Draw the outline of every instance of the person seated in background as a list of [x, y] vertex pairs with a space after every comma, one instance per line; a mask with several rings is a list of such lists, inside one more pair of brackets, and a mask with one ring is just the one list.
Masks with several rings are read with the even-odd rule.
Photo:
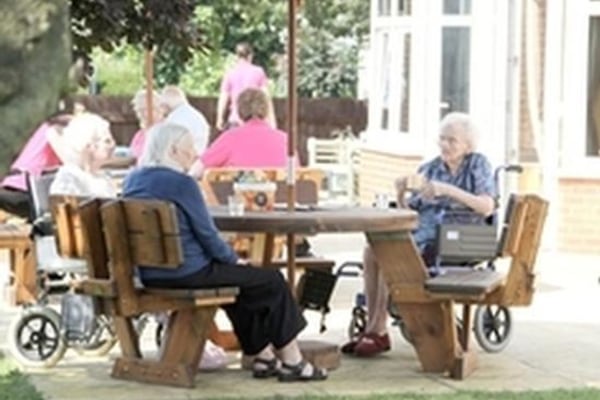
[[205, 151], [210, 137], [210, 127], [203, 114], [191, 105], [182, 89], [176, 86], [170, 85], [164, 87], [161, 93], [162, 104], [165, 116], [165, 122], [168, 122], [180, 125], [188, 129], [194, 137], [194, 143], [196, 152], [199, 156]]
[[221, 134], [200, 157], [200, 162], [203, 168], [226, 167], [273, 168], [284, 168], [287, 164], [287, 148], [288, 136], [285, 132], [272, 128], [265, 119], [268, 114], [268, 99], [264, 91], [257, 89], [246, 89], [238, 97], [237, 111], [242, 121], [242, 125], [233, 128]]
[[63, 153], [61, 137], [62, 131], [73, 115], [61, 112], [49, 118], [38, 127], [22, 149], [19, 155], [10, 167], [10, 172], [2, 181], [0, 189], [0, 209], [24, 219], [31, 217], [30, 197], [28, 191], [27, 174], [39, 175], [45, 170], [59, 167], [63, 161]]
[[141, 89], [136, 93], [131, 102], [134, 111], [138, 120], [140, 129], [135, 133], [129, 145], [131, 156], [136, 160], [138, 160], [143, 150], [147, 130], [154, 124], [160, 122], [163, 118], [163, 106], [161, 97], [154, 91], [152, 91], [152, 110], [148, 110], [147, 99], [147, 93], [146, 89]]
[[109, 175], [101, 169], [105, 162], [111, 158], [115, 146], [115, 142], [111, 133], [109, 122], [98, 115], [90, 113], [82, 113], [74, 117], [64, 129], [62, 138], [64, 153], [64, 164], [60, 167], [50, 187], [50, 195], [68, 195], [106, 197], [116, 197], [117, 191]]
[[125, 180], [123, 194], [125, 198], [152, 199], [168, 201], [176, 207], [184, 259], [182, 265], [175, 269], [153, 268], [139, 268], [139, 277], [144, 285], [150, 287], [197, 289], [224, 286], [237, 286], [240, 291], [235, 303], [223, 306], [244, 353], [253, 358], [253, 377], [258, 378], [277, 376], [282, 381], [324, 380], [327, 376], [326, 372], [303, 360], [296, 337], [305, 326], [306, 322], [285, 280], [279, 271], [252, 267], [238, 258], [234, 250], [222, 240], [205, 203], [196, 181], [186, 173], [196, 158], [193, 148], [193, 137], [187, 129], [178, 125], [162, 123], [153, 127], [148, 133], [147, 141], [138, 168], [131, 172]]
[[[485, 156], [475, 151], [477, 131], [468, 114], [454, 112], [446, 115], [441, 122], [438, 144], [440, 149], [440, 155], [419, 167], [420, 183], [414, 185], [408, 177], [399, 177], [395, 183], [399, 205], [416, 210], [419, 214], [419, 224], [412, 236], [422, 255], [426, 264], [433, 262], [431, 254], [435, 241], [440, 212], [451, 209], [457, 204], [470, 209], [481, 217], [481, 223], [494, 212], [496, 191], [491, 164]], [[362, 357], [369, 357], [390, 350], [390, 340], [387, 330], [387, 316], [388, 290], [371, 248], [367, 246], [364, 252], [363, 259], [364, 284], [367, 303], [368, 318], [364, 333], [342, 346], [341, 352]], [[405, 198], [406, 190], [416, 191], [407, 203]]]

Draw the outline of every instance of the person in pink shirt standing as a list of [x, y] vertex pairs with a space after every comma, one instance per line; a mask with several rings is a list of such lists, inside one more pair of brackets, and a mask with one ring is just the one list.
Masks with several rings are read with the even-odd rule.
[[[251, 46], [247, 43], [239, 43], [236, 47], [235, 51], [237, 58], [237, 62], [225, 75], [222, 81], [217, 106], [216, 126], [219, 131], [241, 124], [240, 118], [237, 108], [237, 97], [246, 89], [251, 88], [263, 90], [268, 95], [267, 88], [268, 80], [263, 68], [252, 63], [253, 53]], [[267, 95], [268, 103], [268, 113], [266, 118], [273, 128], [276, 126], [272, 103]], [[226, 121], [225, 115], [229, 105], [229, 113]]]
[[238, 96], [238, 112], [243, 124], [233, 128], [221, 134], [207, 149], [200, 157], [203, 168], [226, 167], [271, 168], [284, 168], [287, 164], [287, 146], [288, 134], [274, 128], [266, 121], [268, 115], [269, 101], [264, 91], [257, 89], [246, 89]]
[[64, 154], [61, 138], [62, 129], [67, 125], [72, 116], [68, 114], [58, 114], [48, 119], [39, 126], [27, 142], [19, 155], [11, 166], [10, 172], [2, 181], [0, 185], [0, 209], [22, 218], [27, 218], [31, 217], [30, 201], [28, 191], [27, 174], [40, 175], [44, 170], [60, 167]]

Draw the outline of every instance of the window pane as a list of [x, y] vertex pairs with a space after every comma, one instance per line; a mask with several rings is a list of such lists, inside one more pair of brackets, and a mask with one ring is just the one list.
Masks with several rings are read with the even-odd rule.
[[588, 58], [588, 106], [587, 131], [586, 152], [588, 156], [600, 156], [600, 17], [592, 17], [590, 20], [589, 39]]
[[378, 15], [381, 16], [387, 16], [391, 15], [391, 0], [378, 0]]
[[398, 0], [398, 15], [403, 16], [407, 15], [411, 15], [412, 1], [413, 0]]
[[471, 0], [444, 0], [444, 14], [471, 14]]
[[380, 91], [382, 98], [381, 107], [380, 127], [385, 130], [389, 128], [389, 108], [391, 89], [390, 85], [391, 55], [389, 43], [389, 33], [384, 33], [382, 39], [382, 51], [380, 59], [381, 63], [381, 76]]
[[446, 27], [442, 29], [442, 50], [441, 93], [441, 113], [442, 117], [447, 113], [451, 111], [458, 111], [469, 112], [469, 106], [470, 44], [470, 28], [466, 27]]
[[411, 43], [411, 37], [409, 33], [403, 35], [402, 41], [404, 52], [403, 51], [401, 62], [402, 72], [401, 87], [399, 92], [401, 97], [400, 106], [400, 119], [399, 124], [401, 132], [409, 132], [409, 121], [410, 99], [410, 73]]

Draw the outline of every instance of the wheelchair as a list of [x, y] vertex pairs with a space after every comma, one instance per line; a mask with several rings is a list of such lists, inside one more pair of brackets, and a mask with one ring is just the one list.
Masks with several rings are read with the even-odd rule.
[[[498, 243], [499, 243], [496, 213], [484, 221], [477, 220], [472, 212], [460, 207], [456, 208], [448, 207], [448, 211], [440, 213], [437, 228], [436, 243], [425, 252], [424, 257], [430, 276], [442, 275], [447, 268], [487, 268], [495, 270], [495, 262], [498, 255]], [[501, 352], [509, 343], [513, 333], [513, 319], [509, 308], [496, 305], [481, 305], [476, 308], [473, 319], [473, 329], [477, 342], [483, 350], [489, 353]], [[347, 334], [350, 339], [354, 339], [365, 331], [368, 318], [364, 293], [356, 293]], [[413, 341], [397, 309], [390, 300], [388, 304], [388, 313], [392, 319], [392, 325], [398, 327], [403, 338], [409, 342]], [[362, 262], [351, 261], [341, 264], [338, 270], [338, 276], [358, 276], [363, 267]], [[522, 173], [522, 166], [509, 164], [498, 167], [494, 172], [494, 180], [497, 188], [501, 171]], [[457, 326], [459, 330], [464, 329], [461, 319], [457, 317]]]
[[8, 331], [8, 343], [11, 354], [23, 365], [35, 367], [52, 367], [61, 360], [67, 349], [71, 348], [82, 354], [93, 355], [103, 355], [109, 352], [117, 340], [111, 321], [104, 316], [96, 315], [91, 297], [74, 294], [72, 289], [74, 281], [79, 277], [86, 274], [86, 262], [81, 259], [74, 259], [62, 257], [57, 254], [52, 222], [50, 217], [49, 188], [55, 176], [55, 172], [49, 172], [36, 177], [29, 176], [28, 181], [32, 207], [32, 215], [30, 219], [32, 226], [31, 234], [34, 245], [37, 268], [38, 294], [35, 303], [24, 305], [20, 313], [11, 321]]

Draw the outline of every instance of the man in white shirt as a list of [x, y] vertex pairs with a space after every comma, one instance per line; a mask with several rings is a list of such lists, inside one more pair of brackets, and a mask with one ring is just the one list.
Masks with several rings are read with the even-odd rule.
[[183, 90], [176, 86], [169, 85], [164, 87], [161, 93], [161, 97], [166, 113], [165, 122], [170, 122], [187, 128], [193, 136], [196, 153], [200, 156], [205, 150], [208, 143], [210, 133], [210, 129], [206, 119], [200, 111], [190, 105]]

